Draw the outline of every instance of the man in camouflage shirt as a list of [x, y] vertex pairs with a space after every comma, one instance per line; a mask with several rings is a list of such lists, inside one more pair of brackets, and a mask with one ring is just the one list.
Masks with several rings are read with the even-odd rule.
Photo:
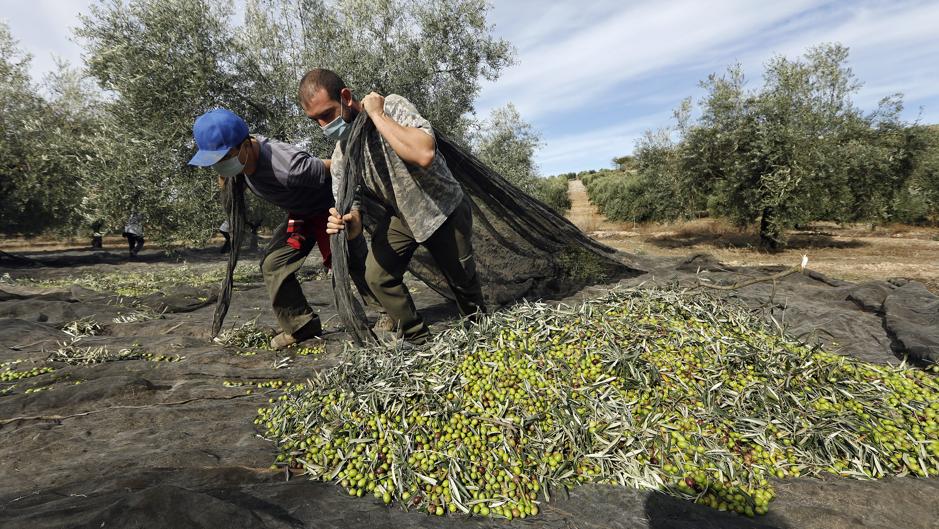
[[[397, 323], [399, 335], [413, 343], [422, 343], [430, 334], [417, 310], [402, 278], [419, 244], [427, 249], [448, 282], [462, 316], [470, 316], [486, 311], [473, 258], [471, 205], [437, 148], [432, 126], [405, 97], [393, 94], [386, 98], [372, 91], [361, 101], [356, 100], [336, 73], [324, 69], [313, 69], [300, 82], [300, 99], [304, 112], [322, 127], [326, 135], [337, 142], [332, 158], [334, 193], [343, 170], [342, 142], [357, 114], [364, 109], [376, 127], [380, 143], [374, 151], [381, 153], [380, 159], [372, 159], [372, 149], [367, 149], [362, 192], [383, 205], [388, 214], [375, 228], [365, 274], [370, 288], [389, 315]], [[326, 231], [332, 234], [344, 229], [351, 240], [359, 237], [362, 230], [361, 202], [357, 201], [349, 214], [342, 216], [333, 207]]]

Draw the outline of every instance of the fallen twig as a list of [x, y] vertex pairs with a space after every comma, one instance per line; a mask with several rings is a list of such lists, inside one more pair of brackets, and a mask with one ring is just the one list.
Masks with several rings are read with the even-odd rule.
[[164, 331], [163, 332], [164, 335], [168, 334], [183, 325], [186, 322], [181, 322], [177, 324]]
[[753, 284], [770, 281], [774, 282], [790, 275], [802, 271], [799, 267], [797, 267], [768, 276], [750, 279], [750, 280], [735, 283], [731, 285], [714, 285], [702, 282], [699, 279], [698, 286], [704, 287], [717, 290], [736, 290]]
[[803, 255], [800, 265], [798, 265], [788, 270], [784, 270], [778, 273], [763, 277], [755, 278], [745, 281], [735, 283], [731, 285], [714, 285], [703, 282], [699, 278], [697, 286], [705, 287], [716, 290], [722, 290], [726, 291], [739, 289], [753, 284], [770, 281], [774, 281], [774, 294], [775, 292], [775, 281], [782, 279], [795, 273], [805, 273], [806, 267], [808, 263], [808, 259], [807, 255]]

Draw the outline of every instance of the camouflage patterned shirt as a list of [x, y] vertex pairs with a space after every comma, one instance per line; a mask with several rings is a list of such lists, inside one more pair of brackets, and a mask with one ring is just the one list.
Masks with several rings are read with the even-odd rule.
[[[426, 169], [403, 161], [380, 135], [376, 135], [380, 145], [372, 145], [366, 152], [366, 173], [363, 177], [364, 187], [410, 228], [417, 242], [424, 242], [442, 225], [463, 199], [463, 190], [451, 173], [442, 154], [438, 150], [430, 167]], [[385, 98], [384, 107], [385, 114], [400, 125], [419, 129], [434, 137], [434, 132], [429, 121], [420, 115], [412, 103], [400, 95], [390, 94]], [[343, 155], [338, 141], [332, 156], [333, 192], [338, 195], [339, 184], [343, 170]], [[372, 152], [382, 152], [381, 160], [373, 159]]]

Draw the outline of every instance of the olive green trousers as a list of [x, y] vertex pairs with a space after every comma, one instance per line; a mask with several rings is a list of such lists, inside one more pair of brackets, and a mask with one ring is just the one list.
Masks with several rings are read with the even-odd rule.
[[[261, 260], [260, 267], [269, 296], [274, 314], [282, 331], [290, 335], [318, 316], [307, 301], [296, 275], [307, 257], [317, 243], [314, 237], [307, 237], [299, 250], [286, 244], [286, 222], [277, 229]], [[368, 305], [378, 307], [379, 303], [367, 286], [365, 275], [365, 265], [368, 248], [363, 236], [349, 242], [350, 257], [349, 261], [350, 275], [358, 291]]]
[[417, 311], [412, 298], [403, 280], [403, 276], [414, 253], [420, 245], [426, 248], [446, 280], [453, 293], [461, 315], [468, 316], [485, 312], [485, 306], [475, 265], [472, 243], [472, 211], [468, 200], [464, 200], [437, 231], [426, 241], [418, 244], [408, 226], [396, 216], [390, 216], [376, 226], [365, 266], [365, 277], [370, 291], [387, 312], [398, 324], [399, 331], [405, 339], [420, 340], [429, 335], [427, 326]]

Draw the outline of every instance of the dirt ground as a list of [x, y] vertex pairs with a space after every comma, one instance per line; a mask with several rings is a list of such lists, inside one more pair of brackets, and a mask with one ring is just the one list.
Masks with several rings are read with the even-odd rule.
[[[939, 480], [902, 477], [878, 480], [796, 478], [773, 482], [779, 494], [767, 516], [750, 519], [700, 506], [655, 492], [601, 485], [580, 486], [544, 505], [540, 516], [514, 521], [456, 516], [438, 518], [390, 507], [370, 498], [351, 498], [336, 485], [294, 478], [268, 468], [277, 451], [256, 433], [255, 411], [276, 393], [251, 385], [275, 379], [300, 382], [343, 361], [348, 336], [339, 328], [328, 278], [314, 272], [303, 284], [304, 292], [325, 323], [322, 352], [307, 356], [223, 346], [209, 340], [218, 283], [179, 280], [222, 270], [224, 259], [216, 247], [168, 252], [149, 246], [131, 261], [121, 238], [108, 238], [103, 251], [90, 251], [82, 240], [69, 244], [39, 241], [13, 241], [0, 248], [26, 258], [17, 260], [0, 253], [0, 362], [22, 369], [50, 366], [49, 356], [72, 340], [62, 329], [82, 317], [102, 323], [101, 333], [81, 339], [76, 346], [117, 350], [138, 348], [173, 361], [142, 357], [89, 365], [55, 363], [53, 371], [3, 385], [0, 404], [0, 528], [198, 527], [267, 528], [493, 528], [497, 527], [690, 529], [875, 528], [937, 528]], [[939, 299], [914, 282], [841, 283], [818, 274], [793, 274], [777, 285], [755, 283], [727, 296], [807, 340], [817, 338], [836, 352], [871, 362], [896, 364], [905, 351], [939, 352]], [[633, 236], [602, 223], [582, 196], [574, 206], [604, 242], [631, 241], [638, 256], [620, 255], [644, 273], [615, 283], [591, 285], [563, 300], [571, 304], [616, 289], [658, 284], [691, 287], [703, 278], [719, 284], [779, 272], [773, 267], [736, 267], [691, 254], [705, 250], [731, 262], [733, 257], [693, 243], [671, 246], [637, 230]], [[275, 326], [265, 288], [257, 276], [239, 283], [225, 327], [253, 322], [267, 329]], [[455, 307], [421, 283], [411, 282], [415, 302], [435, 331], [454, 322]], [[133, 275], [177, 283], [154, 293], [125, 294], [118, 279]], [[247, 251], [240, 262], [255, 269], [259, 254]], [[789, 257], [774, 254], [765, 261], [792, 264]], [[112, 291], [88, 279], [110, 277]], [[150, 320], [128, 319], [127, 315], [151, 314]], [[315, 256], [308, 265], [315, 271], [319, 264]]]
[[789, 248], [782, 252], [770, 253], [760, 250], [758, 234], [754, 231], [741, 231], [723, 221], [704, 219], [668, 224], [640, 224], [611, 222], [605, 219], [588, 200], [585, 187], [580, 180], [572, 180], [568, 186], [572, 205], [567, 217], [580, 228], [602, 242], [617, 249], [641, 255], [660, 256], [682, 256], [695, 253], [709, 253], [723, 263], [734, 266], [797, 265], [804, 253], [810, 258], [809, 268], [832, 277], [849, 281], [880, 280], [897, 277], [923, 282], [933, 293], [939, 293], [939, 228], [923, 228], [898, 225], [875, 228], [861, 225], [840, 226], [834, 223], [817, 223], [804, 230], [791, 232]]
[[[59, 329], [76, 318], [91, 317], [103, 324], [103, 332], [79, 342], [93, 347], [126, 348], [138, 343], [150, 353], [173, 356], [177, 361], [130, 360], [83, 366], [56, 365], [55, 370], [20, 382], [0, 400], [0, 528], [170, 527], [295, 528], [493, 528], [498, 527], [708, 529], [856, 528], [935, 527], [939, 480], [895, 478], [876, 481], [800, 478], [775, 483], [779, 495], [770, 514], [753, 520], [678, 500], [664, 494], [612, 486], [586, 485], [543, 505], [542, 516], [524, 520], [453, 517], [438, 518], [382, 505], [379, 500], [351, 498], [335, 485], [291, 478], [267, 468], [277, 451], [257, 434], [251, 420], [270, 395], [266, 391], [246, 392], [245, 385], [276, 379], [300, 381], [341, 361], [346, 335], [337, 329], [328, 278], [305, 281], [304, 291], [327, 325], [323, 353], [286, 359], [269, 351], [247, 352], [214, 344], [208, 339], [215, 297], [215, 285], [181, 286], [136, 299], [85, 289], [78, 282], [49, 289], [17, 281], [26, 278], [61, 281], [92, 274], [168, 273], [183, 266], [194, 274], [220, 268], [224, 258], [213, 248], [171, 254], [145, 249], [134, 262], [121, 251], [43, 251], [26, 254], [37, 263], [0, 265], [0, 275], [11, 274], [0, 286], [0, 362], [17, 362], [19, 368], [49, 364], [45, 359], [70, 338]], [[861, 287], [829, 285], [823, 278], [795, 275], [780, 284], [775, 297], [804, 300], [783, 309], [797, 335], [810, 334], [813, 326], [826, 326], [850, 354], [874, 362], [896, 362], [882, 323], [890, 318], [867, 311], [845, 297], [864, 298]], [[647, 259], [649, 273], [623, 281], [622, 286], [690, 279], [699, 266], [716, 281], [764, 273], [766, 269], [729, 269], [706, 259]], [[239, 285], [228, 321], [236, 325], [252, 320], [265, 327], [274, 325], [262, 283], [250, 282]], [[435, 330], [454, 318], [454, 307], [427, 288], [414, 284], [415, 300]], [[763, 283], [739, 292], [739, 301], [764, 305], [770, 288]], [[148, 306], [163, 314], [158, 319], [123, 323], [119, 315]], [[612, 286], [596, 284], [569, 300], [600, 295]], [[878, 286], [895, 294], [906, 287]], [[765, 308], [782, 322], [780, 309]], [[243, 261], [250, 264], [258, 255], [247, 254]]]

